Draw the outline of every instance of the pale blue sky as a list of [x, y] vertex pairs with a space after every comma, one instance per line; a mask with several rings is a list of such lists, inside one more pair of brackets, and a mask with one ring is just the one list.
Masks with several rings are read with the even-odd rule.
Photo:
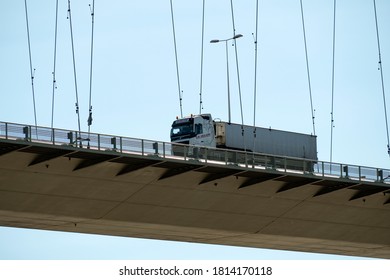
[[[178, 97], [169, 1], [115, 1], [96, 1], [93, 91], [93, 132], [169, 141], [169, 129], [174, 118], [180, 114]], [[371, 0], [337, 0], [335, 76], [335, 84], [333, 161], [368, 166], [389, 168], [377, 46], [373, 5]], [[306, 133], [312, 133], [311, 118], [299, 0], [260, 0], [259, 65], [256, 123], [261, 126]], [[71, 258], [131, 258], [159, 259], [166, 258], [259, 258], [328, 258], [323, 255], [313, 256], [299, 253], [156, 241], [114, 237], [104, 237], [14, 229], [0, 228], [0, 259]], [[29, 67], [24, 0], [0, 2], [0, 96], [0, 121], [34, 124]], [[332, 57], [333, 0], [308, 1], [304, 3], [308, 47], [319, 156], [320, 160], [329, 161]], [[230, 0], [206, 1], [203, 96], [204, 113], [211, 113], [214, 118], [227, 119], [225, 56], [224, 44], [208, 44], [211, 39], [224, 39], [232, 36]], [[35, 87], [38, 125], [50, 127], [54, 37], [55, 0], [28, 1], [33, 66], [35, 70]], [[185, 115], [199, 112], [201, 21], [202, 1], [181, 1], [174, 2], [177, 41], [183, 99], [183, 111]], [[67, 0], [60, 0], [56, 75], [57, 81], [54, 127], [77, 130], [69, 25], [67, 18]], [[245, 124], [253, 124], [253, 85], [255, 14], [255, 0], [234, 1], [236, 32], [244, 35], [238, 42], [241, 83]], [[71, 2], [82, 124], [82, 129], [87, 130], [91, 17], [88, 0], [80, 0]], [[377, 0], [378, 20], [381, 37], [382, 61], [386, 87], [390, 86], [390, 39], [388, 35], [390, 23], [390, 1]], [[241, 123], [233, 56], [234, 48], [230, 47], [232, 106], [232, 121]]]

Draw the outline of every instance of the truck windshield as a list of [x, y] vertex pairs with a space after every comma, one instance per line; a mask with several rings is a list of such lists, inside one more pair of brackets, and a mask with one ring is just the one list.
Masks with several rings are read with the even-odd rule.
[[177, 137], [187, 135], [191, 135], [193, 132], [193, 125], [190, 123], [186, 123], [188, 124], [182, 124], [173, 126], [171, 130], [171, 138], [173, 137]]

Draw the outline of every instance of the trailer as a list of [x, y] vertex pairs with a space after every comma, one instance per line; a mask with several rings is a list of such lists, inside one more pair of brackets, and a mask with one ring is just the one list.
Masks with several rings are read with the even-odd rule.
[[317, 160], [317, 153], [316, 136], [268, 128], [256, 127], [224, 122], [215, 122], [215, 129], [216, 147], [229, 149], [251, 151], [253, 152], [288, 157], [302, 158], [314, 160]]

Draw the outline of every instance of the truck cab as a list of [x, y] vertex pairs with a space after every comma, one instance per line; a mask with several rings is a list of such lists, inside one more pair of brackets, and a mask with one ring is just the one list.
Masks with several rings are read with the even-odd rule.
[[176, 143], [198, 146], [215, 147], [215, 140], [214, 123], [212, 119], [211, 114], [201, 114], [199, 115], [192, 115], [188, 117], [182, 118], [177, 118], [172, 124], [170, 136], [171, 142]]

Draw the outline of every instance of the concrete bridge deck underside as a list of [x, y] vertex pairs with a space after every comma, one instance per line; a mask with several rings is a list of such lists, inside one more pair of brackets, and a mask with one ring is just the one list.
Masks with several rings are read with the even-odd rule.
[[64, 146], [56, 146], [20, 141], [0, 140], [0, 225], [4, 226], [86, 233], [229, 245], [384, 258], [390, 258], [390, 189], [383, 184], [367, 183], [346, 179], [317, 177], [310, 174], [283, 173], [273, 170], [257, 170], [241, 167], [163, 158], [155, 156], [126, 155], [114, 152], [97, 151]]

